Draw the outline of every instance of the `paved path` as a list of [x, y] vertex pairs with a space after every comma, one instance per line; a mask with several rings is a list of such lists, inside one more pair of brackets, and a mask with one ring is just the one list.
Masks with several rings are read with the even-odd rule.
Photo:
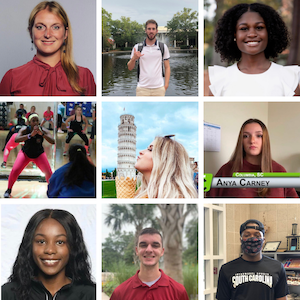
[[106, 294], [102, 292], [102, 300], [109, 300], [110, 299]]

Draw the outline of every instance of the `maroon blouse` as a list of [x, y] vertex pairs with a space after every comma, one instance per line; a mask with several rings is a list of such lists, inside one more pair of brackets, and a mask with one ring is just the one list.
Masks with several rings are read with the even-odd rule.
[[[80, 94], [76, 92], [71, 88], [66, 75], [62, 67], [61, 62], [57, 63], [53, 68], [40, 60], [35, 56], [33, 60], [22, 66], [9, 70], [4, 76], [0, 84], [0, 96], [80, 96]], [[96, 96], [96, 88], [93, 76], [89, 69], [78, 66], [79, 76], [79, 85], [87, 90], [83, 94], [89, 96]]]

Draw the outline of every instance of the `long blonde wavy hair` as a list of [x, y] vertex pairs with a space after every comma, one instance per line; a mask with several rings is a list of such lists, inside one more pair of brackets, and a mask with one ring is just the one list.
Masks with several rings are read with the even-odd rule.
[[[247, 119], [243, 124], [240, 130], [238, 138], [236, 147], [231, 157], [230, 161], [232, 162], [232, 166], [231, 173], [238, 172], [242, 171], [243, 165], [243, 161], [246, 154], [243, 145], [243, 135], [244, 129], [247, 124], [256, 123], [260, 125], [262, 129], [263, 133], [262, 141], [261, 164], [260, 162], [262, 172], [273, 172], [272, 167], [272, 162], [271, 151], [270, 140], [267, 128], [265, 124], [261, 121], [257, 119]], [[268, 192], [269, 188], [262, 188], [258, 190], [258, 196], [265, 197]]]
[[147, 182], [142, 174], [141, 185], [135, 198], [142, 198], [146, 196], [150, 198], [197, 198], [198, 196], [192, 178], [193, 175], [188, 154], [184, 147], [178, 142], [168, 137], [155, 137], [152, 153], [153, 167], [151, 173], [149, 182]]
[[29, 18], [28, 25], [28, 30], [32, 38], [32, 29], [34, 24], [35, 18], [37, 13], [45, 9], [54, 14], [58, 16], [62, 21], [66, 30], [68, 30], [68, 34], [65, 40], [65, 44], [61, 50], [61, 63], [64, 70], [67, 76], [69, 82], [73, 90], [79, 94], [83, 94], [86, 90], [78, 85], [79, 77], [78, 68], [74, 61], [73, 56], [73, 41], [71, 25], [68, 17], [65, 11], [60, 4], [55, 1], [44, 1], [37, 4], [32, 11]]

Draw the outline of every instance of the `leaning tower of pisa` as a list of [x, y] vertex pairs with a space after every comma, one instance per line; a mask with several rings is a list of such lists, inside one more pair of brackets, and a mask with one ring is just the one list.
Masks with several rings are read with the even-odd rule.
[[120, 179], [122, 177], [127, 178], [125, 177], [136, 178], [136, 171], [134, 166], [136, 161], [136, 126], [134, 123], [134, 116], [129, 114], [124, 114], [120, 116], [120, 124], [118, 127], [118, 150], [117, 171], [117, 175]]

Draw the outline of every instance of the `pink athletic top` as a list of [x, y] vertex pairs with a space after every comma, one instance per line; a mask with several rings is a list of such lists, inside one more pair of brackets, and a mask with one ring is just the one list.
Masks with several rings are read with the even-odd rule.
[[[0, 84], [0, 96], [79, 96], [78, 92], [74, 92], [69, 83], [65, 72], [62, 67], [61, 62], [59, 62], [53, 67], [43, 62], [34, 56], [33, 60], [22, 66], [9, 70], [4, 76]], [[79, 85], [86, 89], [84, 95], [89, 96], [96, 96], [96, 88], [93, 76], [89, 69], [78, 66], [79, 74]]]
[[43, 115], [44, 118], [46, 118], [44, 119], [48, 121], [52, 119], [53, 117], [53, 112], [52, 111], [48, 112], [48, 110], [46, 110]]

